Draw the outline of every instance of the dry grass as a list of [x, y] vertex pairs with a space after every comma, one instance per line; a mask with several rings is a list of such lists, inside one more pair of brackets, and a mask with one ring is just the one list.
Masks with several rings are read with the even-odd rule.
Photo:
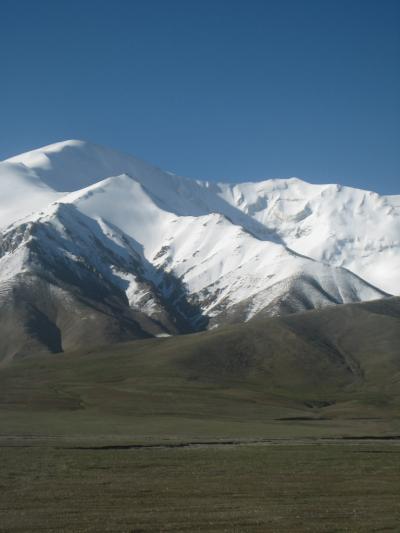
[[177, 449], [96, 450], [58, 449], [52, 447], [0, 448], [1, 467], [0, 478], [1, 531], [136, 532], [142, 531], [315, 532], [339, 532], [399, 531], [400, 515], [400, 446], [385, 444], [369, 445], [300, 445], [216, 447]]

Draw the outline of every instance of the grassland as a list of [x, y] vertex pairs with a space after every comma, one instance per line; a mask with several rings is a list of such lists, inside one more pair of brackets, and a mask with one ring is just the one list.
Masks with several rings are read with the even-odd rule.
[[400, 515], [400, 446], [376, 444], [350, 445], [323, 445], [236, 446], [177, 449], [96, 450], [64, 449], [44, 446], [29, 448], [0, 448], [1, 465], [0, 480], [1, 531], [145, 532], [150, 531], [305, 532], [340, 532], [399, 531]]
[[106, 347], [92, 351], [27, 358], [0, 367], [0, 531], [224, 531], [331, 532], [400, 531], [400, 307], [398, 298], [385, 302], [337, 308], [278, 319], [270, 319], [198, 334], [162, 339], [149, 339]]

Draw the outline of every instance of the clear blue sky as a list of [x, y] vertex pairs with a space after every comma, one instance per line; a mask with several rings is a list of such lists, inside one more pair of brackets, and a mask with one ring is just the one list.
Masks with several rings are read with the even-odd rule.
[[69, 138], [85, 139], [129, 152], [177, 173], [200, 178], [240, 180], [254, 178], [299, 176], [314, 182], [336, 181], [385, 193], [400, 193], [400, 2], [396, 0], [139, 0], [0, 0], [0, 159], [45, 144]]

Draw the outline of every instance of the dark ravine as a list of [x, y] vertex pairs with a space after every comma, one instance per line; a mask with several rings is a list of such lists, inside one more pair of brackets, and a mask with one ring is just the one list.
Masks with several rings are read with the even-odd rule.
[[[99, 451], [108, 450], [124, 450], [147, 449], [168, 449], [191, 448], [219, 447], [230, 446], [267, 445], [272, 445], [287, 444], [288, 440], [278, 439], [257, 439], [241, 441], [239, 440], [223, 441], [199, 441], [175, 443], [167, 444], [168, 443], [158, 444], [138, 444], [116, 445], [92, 446], [84, 446], [64, 447], [59, 449], [67, 449]], [[361, 441], [375, 442], [396, 441], [400, 441], [400, 434], [393, 436], [346, 436], [334, 439], [330, 438], [313, 438], [298, 440], [290, 439], [290, 444], [297, 444], [301, 445], [306, 444], [315, 444], [322, 443], [339, 444], [343, 441], [347, 441], [355, 443]]]
[[[383, 436], [371, 435], [363, 436], [319, 437], [304, 437], [300, 439], [293, 438], [289, 439], [277, 438], [225, 440], [212, 440], [206, 441], [198, 440], [170, 443], [162, 442], [146, 443], [115, 444], [97, 445], [72, 445], [62, 446], [55, 441], [51, 442], [41, 441], [40, 445], [58, 450], [100, 451], [121, 451], [134, 450], [159, 449], [161, 450], [189, 448], [209, 448], [232, 447], [261, 446], [277, 446], [289, 444], [295, 446], [326, 444], [333, 445], [353, 444], [355, 445], [361, 442], [366, 442], [370, 444], [381, 444], [387, 442], [391, 444], [400, 442], [400, 435], [387, 435]], [[21, 437], [16, 436], [16, 443], [12, 445], [0, 443], [0, 448], [31, 448], [38, 447], [38, 445], [28, 444], [24, 444]], [[380, 450], [372, 453], [384, 453]]]

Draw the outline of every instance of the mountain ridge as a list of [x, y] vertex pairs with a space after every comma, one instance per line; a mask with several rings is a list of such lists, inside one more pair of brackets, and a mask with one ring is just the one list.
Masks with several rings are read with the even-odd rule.
[[[35, 307], [34, 294], [22, 280], [34, 275], [69, 296], [73, 294], [82, 315], [92, 316], [94, 303], [86, 294], [89, 286], [104, 298], [95, 309], [102, 328], [111, 329], [109, 341], [159, 334], [173, 334], [218, 326], [225, 323], [246, 321], [255, 316], [286, 314], [330, 305], [376, 299], [400, 292], [400, 281], [397, 268], [400, 264], [400, 210], [393, 199], [365, 191], [334, 185], [312, 185], [296, 178], [237, 184], [225, 184], [182, 178], [115, 151], [81, 141], [66, 141], [10, 158], [0, 164], [0, 195], [0, 317], [9, 324], [10, 306], [15, 310], [20, 305], [10, 303], [10, 291], [3, 297], [2, 287], [13, 287], [28, 307]], [[56, 289], [51, 289], [53, 310], [42, 303], [40, 313], [64, 336], [56, 317], [65, 306]], [[26, 317], [17, 313], [16, 320], [22, 328], [27, 347], [41, 333], [26, 325]], [[124, 334], [115, 334], [123, 321]], [[44, 343], [43, 349], [52, 351], [52, 344]], [[27, 351], [21, 343], [20, 356]]]

